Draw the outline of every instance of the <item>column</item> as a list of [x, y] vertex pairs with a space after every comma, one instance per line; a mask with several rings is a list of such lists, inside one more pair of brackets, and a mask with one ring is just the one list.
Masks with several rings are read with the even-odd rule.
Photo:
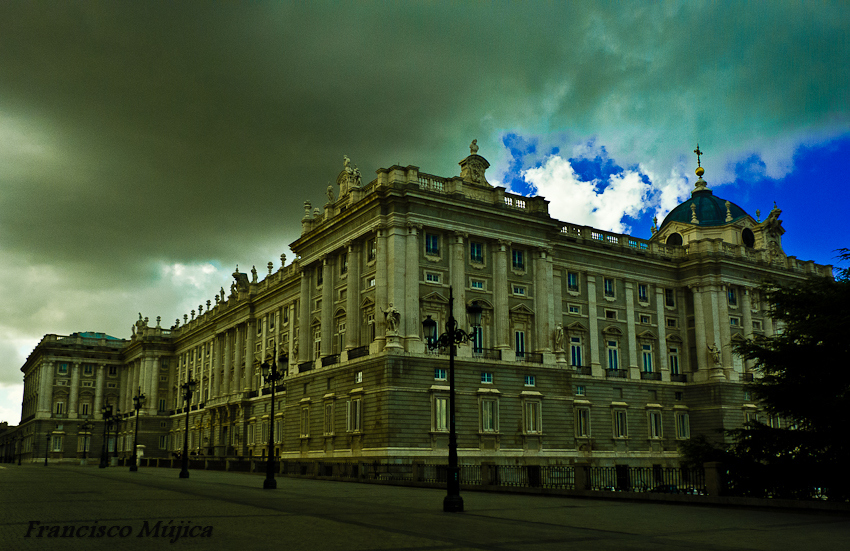
[[707, 380], [708, 374], [708, 361], [706, 335], [706, 322], [703, 304], [703, 294], [699, 286], [693, 285], [690, 287], [693, 293], [695, 325], [695, 337], [696, 341], [695, 345], [697, 365], [697, 372], [695, 375], [702, 381]]
[[68, 417], [71, 419], [76, 419], [78, 415], [79, 386], [80, 378], [80, 363], [76, 362], [71, 365], [71, 371], [70, 392], [68, 408]]
[[375, 315], [376, 332], [375, 345], [377, 351], [383, 350], [385, 343], [386, 323], [383, 312], [388, 306], [388, 250], [387, 241], [388, 231], [385, 227], [377, 230], [376, 244], [377, 250], [376, 266]]
[[361, 323], [360, 308], [360, 290], [361, 286], [360, 267], [360, 245], [348, 244], [348, 263], [347, 286], [346, 311], [346, 350], [358, 347], [360, 342], [360, 327]]
[[420, 280], [419, 259], [419, 253], [420, 249], [418, 235], [422, 225], [408, 224], [405, 248], [406, 254], [404, 280], [404, 303], [401, 332], [405, 337], [405, 349], [412, 352], [424, 352], [424, 347], [421, 342], [420, 335], [421, 322], [419, 310], [419, 284]]
[[[744, 337], [747, 339], [753, 339], [753, 327], [752, 312], [751, 293], [748, 288], [742, 288], [742, 320], [744, 332]], [[752, 360], [744, 360], [744, 373], [749, 372], [752, 368]]]
[[231, 339], [229, 330], [225, 330], [221, 336], [223, 340], [223, 356], [222, 369], [223, 373], [222, 377], [221, 394], [223, 396], [230, 395], [232, 386], [231, 383], [232, 356]]
[[[718, 298], [719, 290], [717, 285], [712, 285], [708, 287], [708, 292], [710, 300], [712, 320], [713, 338], [714, 345], [720, 350], [720, 364], [718, 365], [711, 361], [711, 378], [714, 380], [725, 380], [725, 375], [723, 371], [724, 359], [724, 350], [728, 347], [728, 343], [723, 341], [720, 322], [720, 302]], [[728, 326], [728, 314], [727, 312], [726, 321]], [[725, 299], [723, 303], [725, 307]]]
[[242, 344], [243, 338], [239, 326], [234, 327], [234, 339], [233, 343], [235, 356], [233, 372], [233, 376], [230, 383], [230, 390], [232, 394], [240, 394], [242, 391], [242, 372], [243, 360], [242, 355], [243, 349]]
[[630, 378], [636, 379], [640, 379], [640, 371], [638, 363], [638, 358], [636, 334], [635, 319], [634, 290], [634, 283], [627, 280], [624, 284], [625, 290], [626, 312], [627, 332], [628, 352], [629, 356], [628, 365]]
[[508, 297], [507, 269], [507, 252], [511, 245], [511, 241], [499, 240], [494, 255], [494, 295], [495, 347], [503, 350], [503, 355], [506, 349], [510, 349], [510, 317]]
[[97, 366], [97, 370], [95, 386], [95, 396], [93, 408], [93, 415], [95, 419], [102, 419], [102, 415], [100, 411], [103, 404], [103, 397], [105, 381], [105, 372], [106, 366], [101, 364]]
[[726, 378], [729, 379], [732, 365], [732, 350], [730, 317], [728, 307], [728, 287], [724, 285], [720, 287], [720, 292], [715, 294], [718, 305], [718, 323], [720, 327], [720, 332], [719, 332], [721, 344], [718, 344], [721, 351], [721, 365], [724, 369]]
[[321, 325], [320, 329], [321, 333], [320, 354], [322, 357], [331, 355], [333, 350], [333, 312], [334, 298], [333, 294], [334, 290], [334, 263], [326, 257], [323, 257], [322, 262], [323, 285], [322, 290]]
[[535, 251], [534, 268], [534, 275], [535, 293], [534, 297], [535, 311], [535, 329], [538, 352], [551, 353], [552, 349], [551, 341], [553, 324], [552, 305], [552, 270], [551, 263], [547, 256], [547, 250]]
[[161, 360], [161, 356], [155, 356], [151, 361], [151, 369], [153, 373], [152, 383], [147, 394], [146, 407], [148, 414], [152, 415], [156, 415], [158, 408], [160, 379]]
[[221, 383], [223, 375], [223, 356], [222, 335], [218, 333], [215, 338], [214, 368], [213, 371], [215, 375], [212, 396], [218, 398], [221, 394], [222, 390]]
[[243, 381], [242, 390], [248, 391], [254, 389], [256, 379], [254, 365], [255, 351], [255, 339], [256, 329], [255, 325], [257, 321], [249, 318], [245, 325], [246, 337], [245, 356], [244, 360]]
[[310, 331], [310, 280], [309, 271], [306, 267], [302, 267], [301, 272], [301, 280], [299, 302], [299, 315], [298, 324], [299, 330], [298, 353], [298, 364], [310, 361], [312, 347]]
[[[668, 348], [666, 338], [666, 316], [664, 303], [665, 301], [664, 292], [661, 287], [655, 286], [655, 293], [656, 311], [658, 331], [658, 361], [659, 369], [663, 381], [670, 381], [670, 376], [669, 367], [667, 363], [668, 353]], [[680, 362], [683, 357], [680, 353]], [[680, 371], [682, 366], [680, 364]]]
[[587, 281], [588, 305], [588, 317], [589, 347], [592, 375], [603, 378], [604, 374], [600, 360], [598, 317], [596, 281], [595, 276], [588, 273], [586, 277]]

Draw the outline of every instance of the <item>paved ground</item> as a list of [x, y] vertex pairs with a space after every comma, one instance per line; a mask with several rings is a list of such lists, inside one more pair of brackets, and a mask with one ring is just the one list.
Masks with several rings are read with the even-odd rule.
[[[467, 549], [501, 550], [618, 550], [649, 549], [656, 551], [692, 549], [723, 550], [757, 549], [770, 550], [786, 549], [801, 550], [847, 549], [850, 541], [850, 517], [845, 515], [645, 503], [469, 492], [463, 493], [466, 513], [442, 513], [443, 490], [280, 478], [277, 490], [262, 490], [262, 475], [193, 470], [189, 479], [178, 479], [178, 470], [142, 468], [134, 474], [123, 468], [0, 465], [0, 550], [46, 549], [190, 549], [369, 550], [453, 551]], [[183, 533], [193, 527], [195, 536], [173, 538], [173, 532]]]

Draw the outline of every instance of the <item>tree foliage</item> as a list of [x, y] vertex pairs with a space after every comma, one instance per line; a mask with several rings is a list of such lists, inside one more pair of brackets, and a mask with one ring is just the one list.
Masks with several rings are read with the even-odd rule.
[[[831, 499], [847, 499], [850, 495], [850, 440], [846, 437], [850, 424], [850, 269], [839, 270], [836, 278], [813, 278], [795, 285], [765, 284], [762, 289], [777, 331], [771, 336], [759, 336], [737, 346], [736, 350], [763, 375], [748, 387], [769, 415], [781, 420], [782, 428], [774, 428], [758, 421], [729, 432], [734, 438], [734, 444], [722, 446], [696, 440], [681, 450], [689, 461], [719, 460], [728, 468], [730, 490], [741, 495], [768, 495], [778, 497], [827, 497]], [[850, 261], [850, 251], [842, 248], [840, 258]]]

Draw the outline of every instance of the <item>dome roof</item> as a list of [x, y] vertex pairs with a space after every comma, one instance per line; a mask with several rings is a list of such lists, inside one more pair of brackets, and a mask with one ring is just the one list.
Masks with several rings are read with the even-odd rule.
[[673, 221], [691, 224], [692, 214], [692, 204], [696, 207], [695, 213], [698, 221], [697, 225], [702, 227], [713, 226], [721, 226], [749, 215], [742, 208], [735, 204], [730, 202], [729, 210], [731, 215], [731, 221], [727, 222], [726, 200], [715, 196], [711, 190], [703, 188], [693, 192], [691, 198], [674, 208], [664, 219], [659, 229]]

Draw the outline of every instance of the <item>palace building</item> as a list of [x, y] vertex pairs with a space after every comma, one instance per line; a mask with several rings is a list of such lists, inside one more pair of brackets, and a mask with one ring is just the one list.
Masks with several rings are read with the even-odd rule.
[[[379, 169], [375, 180], [365, 185], [347, 158], [321, 210], [306, 202], [300, 237], [290, 245], [296, 259], [233, 274], [233, 283], [169, 328], [140, 316], [127, 340], [92, 332], [44, 336], [22, 368], [24, 383], [22, 422], [3, 443], [6, 457], [58, 461], [79, 461], [85, 452], [96, 457], [105, 446], [119, 456], [130, 456], [136, 419], [133, 398], [140, 392], [147, 398], [139, 412], [139, 442], [146, 457], [171, 457], [182, 450], [187, 411], [190, 453], [211, 457], [264, 457], [271, 429], [279, 458], [445, 462], [448, 443], [448, 350], [427, 348], [422, 323], [430, 317], [442, 332], [451, 311], [472, 339], [458, 347], [455, 369], [459, 453], [461, 463], [641, 465], [678, 465], [678, 444], [698, 434], [714, 439], [761, 413], [744, 386], [755, 374], [733, 351], [736, 341], [777, 331], [757, 288], [766, 279], [788, 284], [814, 276], [831, 276], [831, 267], [799, 260], [782, 251], [780, 209], [774, 208], [763, 221], [711, 192], [699, 167], [692, 196], [670, 213], [646, 240], [552, 219], [545, 198], [517, 196], [487, 182], [488, 165], [474, 142], [456, 177], [438, 177], [408, 165]], [[286, 373], [276, 388], [274, 418], [260, 366], [276, 355]], [[473, 302], [484, 309], [480, 325], [468, 327], [466, 311]], [[108, 403], [117, 413], [116, 429], [107, 431], [101, 411]], [[191, 379], [198, 383], [189, 404], [184, 404], [181, 386]]]

